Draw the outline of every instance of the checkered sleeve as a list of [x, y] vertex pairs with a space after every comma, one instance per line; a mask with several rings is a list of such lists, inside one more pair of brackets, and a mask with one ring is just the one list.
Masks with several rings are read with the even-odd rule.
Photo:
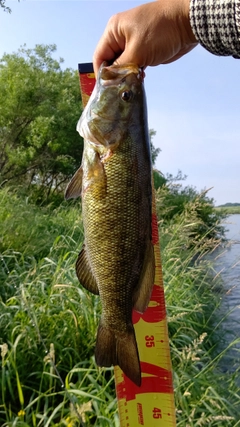
[[193, 32], [196, 38], [202, 46], [212, 53], [221, 56], [226, 56], [230, 55], [236, 58], [240, 59], [240, 0], [190, 0], [190, 21]]

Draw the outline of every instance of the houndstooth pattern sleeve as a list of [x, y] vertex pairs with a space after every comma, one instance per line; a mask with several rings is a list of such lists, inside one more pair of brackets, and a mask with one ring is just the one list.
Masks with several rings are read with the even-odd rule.
[[232, 55], [235, 58], [240, 58], [240, 0], [190, 0], [190, 21], [192, 29], [196, 38], [200, 44], [212, 53], [217, 55], [224, 56]]

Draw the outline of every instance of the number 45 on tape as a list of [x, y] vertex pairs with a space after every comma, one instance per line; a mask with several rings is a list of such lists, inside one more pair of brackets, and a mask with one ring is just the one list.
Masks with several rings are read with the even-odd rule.
[[[168, 334], [164, 293], [157, 221], [155, 202], [155, 197], [153, 193], [152, 220], [152, 240], [154, 245], [155, 259], [155, 282], [151, 298], [147, 310], [142, 314], [133, 311], [133, 321], [139, 352], [142, 376], [142, 383], [140, 387], [136, 386], [122, 371], [117, 365], [114, 369], [116, 389], [118, 404], [120, 423], [121, 427], [136, 427], [140, 426], [155, 427], [175, 427], [176, 423], [174, 401], [171, 364]], [[79, 64], [79, 72], [81, 93], [84, 106], [85, 106], [93, 90], [95, 83], [95, 78], [92, 63]]]

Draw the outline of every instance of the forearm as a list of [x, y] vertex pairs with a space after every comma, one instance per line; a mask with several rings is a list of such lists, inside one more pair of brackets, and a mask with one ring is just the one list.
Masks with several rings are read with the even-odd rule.
[[190, 0], [190, 21], [193, 32], [200, 44], [212, 53], [217, 55], [224, 56], [231, 55], [236, 58], [240, 58], [240, 0]]

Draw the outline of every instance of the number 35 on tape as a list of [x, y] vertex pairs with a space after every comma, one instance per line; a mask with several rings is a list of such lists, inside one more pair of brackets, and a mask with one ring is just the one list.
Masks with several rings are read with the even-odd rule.
[[[167, 324], [161, 264], [158, 231], [155, 201], [155, 196], [153, 193], [152, 222], [152, 240], [154, 245], [155, 261], [155, 282], [151, 298], [147, 310], [142, 314], [133, 311], [133, 321], [139, 352], [142, 376], [142, 383], [140, 387], [136, 386], [122, 371], [117, 365], [114, 369], [116, 389], [118, 404], [120, 423], [121, 427], [136, 427], [140, 426], [155, 427], [175, 427], [176, 423], [170, 353]], [[81, 93], [84, 106], [92, 92], [95, 82], [92, 63], [86, 64], [79, 64], [79, 70]]]

